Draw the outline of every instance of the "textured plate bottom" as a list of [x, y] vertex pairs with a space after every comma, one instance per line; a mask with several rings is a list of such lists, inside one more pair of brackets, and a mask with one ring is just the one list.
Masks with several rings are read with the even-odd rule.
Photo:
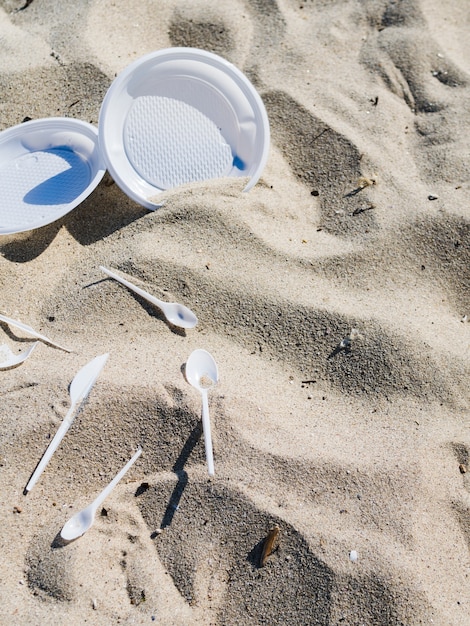
[[58, 147], [50, 149], [26, 153], [9, 162], [0, 169], [0, 197], [2, 201], [2, 209], [0, 219], [0, 229], [27, 229], [28, 225], [35, 224], [39, 221], [50, 222], [63, 214], [65, 208], [84, 192], [91, 180], [91, 172], [87, 163], [68, 147]]
[[161, 96], [141, 96], [136, 99], [128, 114], [124, 130], [124, 143], [127, 157], [134, 168], [146, 181], [162, 189], [166, 189], [187, 183], [211, 179], [227, 175], [233, 166], [233, 158], [230, 146], [226, 143], [215, 123], [195, 108], [179, 100]]

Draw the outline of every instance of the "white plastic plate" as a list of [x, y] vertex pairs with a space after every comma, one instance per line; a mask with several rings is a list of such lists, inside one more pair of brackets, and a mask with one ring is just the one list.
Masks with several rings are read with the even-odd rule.
[[0, 133], [0, 235], [11, 234], [34, 229], [51, 223], [69, 212], [84, 200], [96, 187], [105, 173], [105, 166], [99, 149], [97, 129], [92, 125], [73, 118], [46, 118], [27, 122], [8, 128]]
[[106, 166], [115, 181], [128, 196], [149, 209], [156, 208], [155, 196], [163, 190], [187, 183], [225, 176], [249, 177], [246, 191], [257, 182], [268, 157], [269, 143], [269, 122], [263, 102], [254, 87], [241, 71], [221, 57], [203, 50], [191, 48], [168, 48], [146, 55], [128, 66], [113, 82], [106, 95], [101, 108], [99, 122], [99, 139]]

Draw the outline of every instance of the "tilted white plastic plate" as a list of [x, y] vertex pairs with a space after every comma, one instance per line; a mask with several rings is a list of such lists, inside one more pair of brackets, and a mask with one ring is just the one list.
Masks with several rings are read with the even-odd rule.
[[93, 125], [71, 118], [48, 118], [26, 122], [9, 128], [0, 133], [0, 235], [11, 234], [34, 229], [51, 223], [69, 212], [84, 200], [96, 187], [105, 173], [105, 167], [98, 144], [98, 131]]
[[269, 147], [269, 124], [265, 108], [259, 94], [243, 73], [224, 59], [209, 52], [192, 48], [169, 48], [146, 55], [128, 66], [113, 82], [106, 95], [101, 108], [99, 122], [100, 145], [108, 170], [121, 189], [135, 201], [149, 208], [156, 208], [155, 196], [163, 190], [187, 183], [225, 176], [249, 177], [246, 191], [257, 182], [267, 159]]

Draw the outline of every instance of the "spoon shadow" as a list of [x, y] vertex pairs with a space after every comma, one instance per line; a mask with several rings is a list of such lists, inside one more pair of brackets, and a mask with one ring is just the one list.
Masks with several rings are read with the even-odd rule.
[[184, 468], [187, 461], [194, 448], [200, 440], [202, 433], [202, 424], [198, 423], [192, 430], [172, 468], [177, 476], [178, 480], [169, 499], [160, 527], [162, 530], [171, 525], [175, 513], [178, 509], [180, 500], [189, 481], [188, 475]]
[[[18, 336], [15, 332], [11, 330], [10, 325], [3, 321], [0, 321], [0, 327], [5, 334], [13, 341], [20, 343], [30, 343], [34, 340], [31, 336], [29, 337], [24, 337]], [[5, 313], [2, 310], [1, 313]]]
[[59, 531], [54, 538], [51, 544], [51, 548], [54, 549], [58, 549], [62, 548], [75, 541], [77, 539], [67, 540], [63, 539], [61, 535], [61, 531]]

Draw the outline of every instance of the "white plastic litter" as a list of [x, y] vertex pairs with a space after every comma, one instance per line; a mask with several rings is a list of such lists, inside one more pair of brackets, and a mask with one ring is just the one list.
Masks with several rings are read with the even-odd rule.
[[83, 201], [94, 189], [104, 175], [105, 170], [98, 144], [98, 131], [93, 125], [72, 118], [46, 118], [27, 122], [12, 127], [0, 132], [0, 235], [12, 234], [30, 230], [46, 225], [62, 217]]
[[187, 360], [185, 369], [187, 381], [194, 387], [200, 391], [202, 398], [202, 421], [204, 437], [206, 457], [209, 475], [214, 477], [214, 466], [211, 430], [208, 401], [208, 389], [217, 384], [218, 380], [218, 370], [216, 362], [210, 353], [202, 349], [196, 349], [190, 355]]
[[136, 99], [129, 111], [124, 129], [124, 143], [128, 159], [138, 173], [151, 184], [161, 189], [172, 188], [186, 183], [200, 181], [229, 175], [233, 160], [230, 146], [226, 143], [217, 126], [197, 109], [178, 99], [161, 96], [141, 96]]
[[109, 355], [105, 354], [95, 358], [87, 364], [81, 368], [74, 378], [70, 386], [70, 393], [71, 405], [61, 425], [49, 445], [40, 462], [36, 468], [27, 485], [24, 491], [28, 492], [32, 489], [43, 472], [52, 456], [73, 422], [79, 408], [87, 397], [106, 362]]
[[146, 291], [136, 286], [129, 281], [123, 278], [117, 274], [100, 265], [101, 270], [110, 277], [124, 285], [129, 289], [159, 308], [163, 313], [168, 321], [175, 326], [187, 329], [193, 328], [198, 322], [196, 315], [187, 307], [178, 303], [163, 302], [150, 294]]
[[268, 119], [264, 105], [258, 93], [243, 73], [225, 59], [204, 50], [176, 47], [157, 51], [138, 59], [116, 77], [104, 98], [99, 117], [99, 139], [106, 165], [115, 181], [128, 196], [149, 209], [155, 209], [155, 202], [150, 200], [163, 190], [187, 183], [225, 176], [250, 178], [246, 191], [257, 182], [268, 157], [270, 135]]
[[98, 508], [108, 496], [115, 487], [142, 453], [142, 449], [139, 447], [134, 455], [115, 477], [96, 498], [89, 506], [75, 514], [73, 517], [68, 520], [62, 529], [61, 536], [65, 541], [72, 541], [83, 535], [93, 524], [95, 515]]
[[223, 177], [247, 178], [246, 192], [257, 182], [267, 161], [270, 141], [269, 121], [262, 99], [246, 76], [232, 64], [218, 55], [200, 49], [175, 47], [156, 51], [136, 60], [120, 73], [112, 83], [102, 103], [98, 128], [78, 119], [54, 117], [28, 121], [0, 132], [0, 236], [36, 229], [54, 222], [80, 204], [96, 188], [107, 168], [117, 184], [130, 198], [152, 211], [161, 205], [155, 199], [162, 191], [185, 184]]
[[11, 350], [9, 346], [5, 344], [0, 345], [0, 370], [7, 369], [14, 367], [20, 364], [26, 360], [31, 354], [39, 342], [35, 342], [26, 350], [18, 354], [14, 354]]

